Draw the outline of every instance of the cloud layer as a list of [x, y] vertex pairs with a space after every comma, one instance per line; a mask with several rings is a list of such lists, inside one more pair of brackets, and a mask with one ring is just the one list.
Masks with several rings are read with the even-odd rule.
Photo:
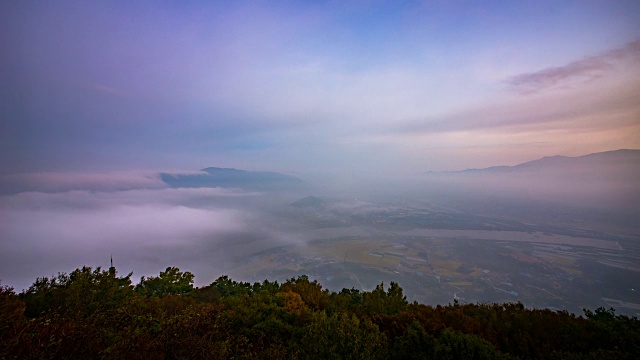
[[155, 274], [167, 266], [175, 265], [203, 275], [198, 284], [204, 284], [235, 266], [235, 257], [295, 239], [287, 238], [286, 232], [275, 234], [265, 213], [260, 211], [262, 199], [256, 194], [214, 188], [204, 189], [153, 189], [104, 192], [73, 191], [53, 193], [28, 192], [0, 197], [0, 231], [2, 238], [0, 245], [0, 278], [4, 283], [20, 288], [27, 286], [40, 276], [51, 276], [50, 269], [69, 271], [85, 265], [106, 267], [112, 254], [120, 272], [134, 271], [136, 277]]

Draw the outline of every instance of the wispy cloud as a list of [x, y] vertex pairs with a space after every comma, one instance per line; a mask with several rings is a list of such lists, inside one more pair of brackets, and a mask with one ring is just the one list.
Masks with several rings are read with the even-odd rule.
[[516, 91], [524, 94], [537, 93], [546, 89], [561, 86], [569, 86], [573, 81], [584, 82], [590, 81], [601, 77], [606, 72], [612, 70], [617, 62], [631, 60], [637, 63], [640, 59], [640, 39], [629, 43], [622, 47], [614, 49], [598, 55], [586, 57], [562, 66], [552, 67], [534, 72], [517, 75], [505, 81]]
[[562, 128], [577, 130], [584, 128], [605, 130], [637, 125], [637, 113], [640, 109], [637, 101], [640, 90], [636, 87], [623, 84], [618, 86], [598, 88], [589, 87], [559, 95], [544, 95], [506, 100], [502, 102], [468, 109], [463, 111], [446, 113], [430, 116], [423, 119], [401, 123], [389, 131], [409, 134], [459, 132], [496, 131], [512, 133], [535, 130], [544, 131]]

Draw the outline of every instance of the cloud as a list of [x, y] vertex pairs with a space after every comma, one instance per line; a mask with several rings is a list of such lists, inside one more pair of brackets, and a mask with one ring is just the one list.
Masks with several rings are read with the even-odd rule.
[[224, 200], [228, 199], [235, 200], [239, 197], [248, 197], [257, 196], [259, 193], [246, 192], [232, 189], [214, 188], [187, 188], [173, 189], [167, 188], [165, 189], [136, 189], [120, 191], [95, 191], [77, 190], [51, 193], [41, 192], [24, 192], [9, 196], [0, 197], [2, 204], [14, 210], [32, 210], [52, 208], [74, 210], [97, 210], [119, 206], [131, 207], [152, 205], [157, 206], [191, 206], [204, 207], [218, 205]]
[[637, 65], [640, 58], [640, 40], [635, 40], [622, 47], [611, 50], [598, 55], [586, 57], [562, 66], [553, 67], [534, 72], [517, 75], [505, 81], [515, 91], [525, 94], [536, 93], [550, 88], [571, 85], [572, 82], [587, 82], [599, 78], [606, 72], [610, 71], [615, 68], [616, 63], [632, 60]]
[[[393, 131], [439, 132], [511, 127], [515, 124], [540, 122], [564, 117], [564, 111], [535, 103], [547, 113], [529, 112], [526, 105], [519, 114], [507, 114], [512, 107], [500, 81], [531, 54], [561, 42], [558, 38], [523, 41], [515, 32], [491, 41], [473, 36], [470, 43], [459, 26], [459, 11], [450, 12], [455, 22], [439, 30], [426, 25], [424, 15], [392, 17], [381, 24], [372, 13], [387, 16], [387, 11], [368, 11], [369, 5], [340, 7], [245, 4], [192, 6], [141, 5], [112, 6], [72, 3], [42, 6], [20, 5], [13, 16], [8, 16], [9, 44], [15, 51], [7, 55], [7, 69], [11, 74], [3, 116], [8, 119], [7, 131], [0, 131], [0, 172], [4, 174], [59, 170], [181, 168], [216, 166], [295, 172], [356, 172], [366, 168], [384, 173], [383, 166], [413, 168], [385, 149], [363, 146], [365, 137]], [[629, 46], [550, 71], [549, 78], [557, 78], [559, 73], [605, 74], [618, 60], [629, 58]], [[141, 179], [149, 184], [65, 185], [79, 180], [67, 179], [64, 185], [50, 183], [51, 190], [155, 188], [154, 179]], [[1, 193], [36, 190], [34, 175], [29, 178], [0, 179]], [[545, 86], [544, 72], [512, 79], [517, 89]], [[494, 69], [501, 56], [514, 64]], [[609, 35], [598, 27], [589, 31]], [[519, 51], [524, 43], [529, 51]], [[556, 87], [566, 83], [556, 79]], [[415, 12], [406, 8], [405, 16]]]
[[[351, 138], [351, 143], [357, 143], [370, 149], [384, 148], [384, 152], [371, 150], [369, 153], [392, 154], [394, 159], [402, 159], [403, 164], [413, 164], [413, 169], [434, 170], [449, 170], [524, 162], [539, 157], [555, 155], [575, 155], [624, 148], [639, 148], [640, 125], [637, 118], [640, 113], [638, 73], [624, 73], [625, 78], [595, 83], [571, 91], [553, 92], [543, 92], [529, 96], [506, 96], [488, 103], [463, 109], [427, 115], [420, 119], [408, 119], [387, 127], [384, 131], [374, 132]], [[387, 169], [394, 163], [385, 164]]]
[[159, 177], [157, 173], [145, 172], [127, 172], [95, 173], [69, 173], [59, 172], [57, 173], [39, 173], [15, 174], [0, 176], [0, 194], [9, 194], [30, 191], [57, 192], [75, 190], [108, 191], [135, 189], [158, 189], [168, 187]]
[[0, 280], [19, 289], [29, 286], [38, 276], [51, 276], [54, 271], [69, 271], [82, 266], [107, 266], [111, 253], [119, 270], [125, 273], [132, 271], [138, 276], [154, 275], [165, 267], [174, 265], [201, 275], [198, 283], [202, 285], [234, 267], [238, 257], [287, 241], [294, 241], [283, 231], [275, 232], [272, 220], [259, 209], [274, 203], [263, 199], [256, 194], [226, 189], [138, 189], [112, 192], [88, 191], [74, 191], [53, 193], [31, 192], [0, 196]]
[[637, 125], [637, 114], [640, 110], [637, 100], [640, 95], [640, 88], [631, 84], [615, 84], [611, 86], [596, 88], [586, 87], [576, 91], [555, 95], [540, 94], [534, 97], [518, 98], [507, 98], [502, 101], [455, 112], [433, 115], [423, 119], [403, 122], [394, 128], [399, 132], [417, 134], [430, 133], [496, 131], [515, 133], [535, 130], [548, 131], [565, 128], [577, 131], [587, 128], [604, 130]]

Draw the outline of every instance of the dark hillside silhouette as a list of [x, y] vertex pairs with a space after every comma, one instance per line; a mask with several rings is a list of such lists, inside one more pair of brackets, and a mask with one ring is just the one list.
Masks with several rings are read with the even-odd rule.
[[8, 286], [0, 287], [0, 358], [66, 359], [102, 358], [157, 359], [241, 358], [338, 359], [463, 359], [637, 359], [640, 355], [640, 324], [637, 319], [616, 315], [613, 309], [585, 310], [584, 318], [561, 311], [527, 309], [521, 303], [430, 306], [407, 302], [401, 287], [392, 281], [387, 288], [381, 283], [371, 293], [346, 288], [338, 293], [325, 290], [319, 283], [304, 276], [292, 278], [281, 284], [266, 280], [261, 283], [236, 282], [224, 276], [201, 288], [193, 288], [193, 274], [171, 266], [157, 277], [144, 278], [134, 287], [130, 275], [118, 276], [116, 271], [85, 267], [53, 278], [40, 278], [28, 289], [18, 295]]

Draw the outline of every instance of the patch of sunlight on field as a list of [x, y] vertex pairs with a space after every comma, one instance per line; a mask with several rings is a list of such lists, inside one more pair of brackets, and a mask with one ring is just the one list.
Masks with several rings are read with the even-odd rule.
[[433, 265], [438, 267], [445, 268], [451, 271], [455, 271], [463, 264], [460, 261], [451, 259], [439, 259], [437, 258], [432, 260]]
[[469, 274], [471, 276], [477, 277], [481, 277], [481, 276], [485, 275], [484, 270], [480, 268], [476, 267], [474, 267], [474, 271]]
[[558, 267], [561, 269], [573, 275], [577, 276], [581, 276], [582, 274], [582, 272], [576, 269], [568, 267]]
[[462, 274], [456, 271], [460, 266], [462, 262], [450, 259], [435, 259], [430, 262], [435, 267], [437, 272], [442, 276], [451, 277], [455, 277], [462, 276]]
[[559, 256], [553, 259], [552, 263], [557, 265], [561, 267], [566, 266], [570, 266], [574, 264], [576, 260], [577, 259], [567, 257]]

